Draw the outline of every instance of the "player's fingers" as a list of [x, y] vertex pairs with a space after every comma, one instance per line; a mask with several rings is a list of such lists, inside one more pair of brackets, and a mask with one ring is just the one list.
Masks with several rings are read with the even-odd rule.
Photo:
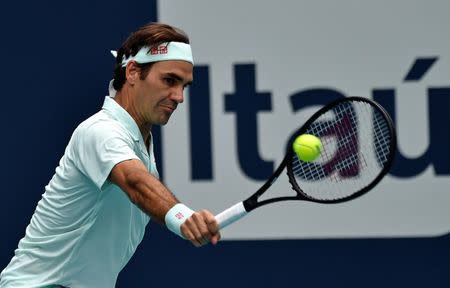
[[202, 210], [201, 212], [203, 216], [204, 220], [208, 227], [209, 232], [212, 234], [217, 234], [219, 231], [219, 226], [215, 217], [212, 213], [206, 210]]
[[220, 228], [214, 215], [210, 212], [206, 210], [202, 210], [201, 212], [204, 218], [204, 220], [208, 228], [208, 230], [210, 234], [210, 241], [212, 244], [216, 244], [220, 239], [221, 237], [220, 232]]
[[188, 220], [186, 220], [185, 223], [183, 223], [181, 227], [180, 226], [181, 231], [186, 239], [190, 241], [195, 247], [199, 247], [203, 245], [196, 239], [199, 238], [195, 236], [196, 233], [192, 230], [188, 222]]
[[191, 231], [194, 237], [201, 245], [205, 245], [209, 242], [212, 235], [209, 232], [206, 224], [201, 213], [197, 212], [193, 213], [191, 217], [187, 219], [185, 223], [186, 223], [188, 227]]
[[213, 235], [210, 241], [213, 245], [216, 245], [220, 239], [221, 237], [220, 233]]
[[200, 235], [195, 235], [199, 237], [198, 239], [203, 245], [208, 243], [210, 240], [212, 236], [212, 234], [209, 230], [209, 229], [205, 220], [204, 214], [203, 212], [193, 213], [192, 218], [198, 231], [199, 231]]
[[204, 245], [210, 242], [215, 245], [220, 239], [219, 228], [217, 222], [213, 214], [206, 210], [201, 210], [203, 211], [196, 212], [189, 217], [182, 226], [182, 231], [186, 238], [189, 240], [197, 247]]

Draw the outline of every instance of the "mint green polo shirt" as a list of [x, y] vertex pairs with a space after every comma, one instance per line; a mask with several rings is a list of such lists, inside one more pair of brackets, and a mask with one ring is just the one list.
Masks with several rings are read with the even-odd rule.
[[9, 264], [0, 275], [0, 287], [40, 287], [55, 284], [71, 287], [87, 287], [91, 288], [114, 287], [119, 273], [129, 260], [144, 236], [145, 228], [150, 218], [129, 200], [126, 194], [117, 186], [107, 179], [114, 165], [129, 159], [140, 159], [154, 176], [158, 177], [151, 143], [147, 150], [139, 129], [132, 117], [112, 97], [106, 97], [102, 110], [81, 123], [74, 132], [53, 177], [47, 186], [27, 228], [25, 236], [20, 240], [14, 256]]

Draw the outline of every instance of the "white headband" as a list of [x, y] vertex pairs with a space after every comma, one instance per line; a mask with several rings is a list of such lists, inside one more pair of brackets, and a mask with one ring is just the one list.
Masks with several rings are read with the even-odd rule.
[[[168, 43], [163, 43], [156, 47], [150, 48], [147, 46], [141, 48], [135, 56], [131, 56], [127, 58], [123, 57], [122, 62], [122, 67], [125, 67], [128, 63], [133, 60], [141, 64], [153, 62], [165, 61], [172, 60], [180, 60], [189, 62], [192, 64], [194, 64], [190, 45], [182, 42], [170, 42]], [[117, 51], [111, 51], [113, 56], [117, 57]]]

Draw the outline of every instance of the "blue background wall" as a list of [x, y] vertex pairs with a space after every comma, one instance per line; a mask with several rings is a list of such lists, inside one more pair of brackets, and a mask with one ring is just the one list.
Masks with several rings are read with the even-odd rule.
[[[9, 2], [1, 4], [1, 51], [2, 62], [1, 77], [2, 111], [0, 115], [2, 163], [1, 172], [3, 198], [0, 202], [0, 222], [3, 232], [0, 241], [0, 269], [6, 266], [23, 234], [37, 203], [56, 167], [72, 132], [76, 125], [99, 109], [107, 92], [107, 84], [112, 75], [113, 63], [109, 50], [117, 48], [129, 33], [145, 23], [156, 20], [156, 1], [124, 0], [82, 2], [50, 1]], [[285, 287], [296, 282], [305, 287], [450, 287], [449, 271], [450, 238], [408, 239], [245, 241], [229, 241], [198, 249], [179, 239], [153, 222], [142, 244], [129, 264], [120, 275], [117, 287], [171, 287], [187, 283], [189, 287], [198, 286], [233, 287]]]

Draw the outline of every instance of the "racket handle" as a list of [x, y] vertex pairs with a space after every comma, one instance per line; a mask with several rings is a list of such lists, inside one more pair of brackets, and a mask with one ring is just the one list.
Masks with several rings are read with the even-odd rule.
[[229, 225], [245, 216], [245, 215], [249, 213], [246, 211], [244, 207], [243, 202], [240, 202], [236, 204], [227, 209], [220, 213], [215, 216], [220, 228], [222, 229]]

